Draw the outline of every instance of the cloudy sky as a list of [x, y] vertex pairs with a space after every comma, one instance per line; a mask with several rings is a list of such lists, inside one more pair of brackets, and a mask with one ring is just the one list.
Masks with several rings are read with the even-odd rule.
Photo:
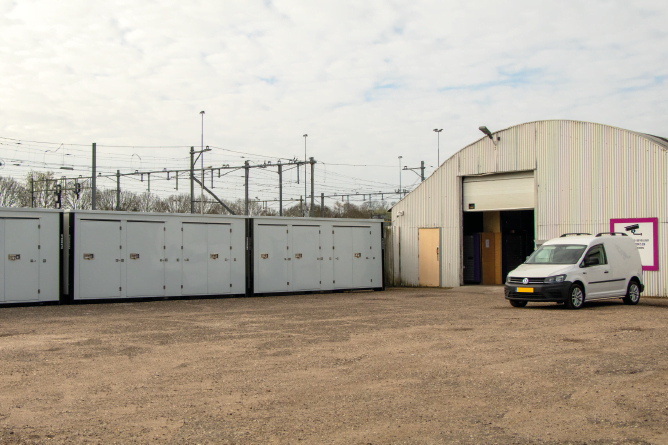
[[[0, 175], [22, 176], [27, 170], [74, 166], [77, 174], [88, 174], [90, 143], [99, 143], [101, 169], [106, 172], [188, 167], [188, 146], [201, 144], [201, 110], [204, 110], [204, 145], [216, 147], [205, 159], [205, 166], [304, 157], [304, 133], [308, 133], [307, 154], [316, 158], [316, 194], [391, 191], [399, 187], [399, 155], [405, 166], [437, 165], [437, 138], [432, 128], [443, 128], [440, 138], [440, 161], [483, 136], [476, 128], [484, 124], [493, 131], [532, 120], [569, 119], [597, 122], [668, 137], [668, 4], [660, 1], [380, 1], [202, 1], [120, 2], [0, 0], [0, 138], [0, 157], [5, 163]], [[275, 196], [276, 174], [258, 168], [252, 194], [268, 200]], [[240, 196], [242, 180], [236, 172], [219, 181], [231, 199]], [[175, 185], [154, 177], [154, 192], [171, 193]], [[408, 171], [402, 175], [403, 186], [411, 186], [418, 177]], [[304, 191], [295, 185], [289, 192], [295, 196]], [[285, 180], [297, 181], [293, 170]], [[128, 180], [132, 188], [145, 185]]]

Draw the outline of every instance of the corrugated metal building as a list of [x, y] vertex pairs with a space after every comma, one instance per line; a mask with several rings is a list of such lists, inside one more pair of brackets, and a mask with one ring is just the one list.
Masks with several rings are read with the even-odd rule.
[[468, 283], [502, 284], [507, 274], [541, 243], [564, 233], [585, 232], [594, 234], [609, 231], [612, 219], [655, 218], [658, 226], [658, 271], [644, 271], [646, 288], [643, 295], [668, 296], [668, 140], [658, 137], [600, 124], [563, 120], [551, 120], [520, 124], [484, 137], [454, 154], [412, 192], [391, 209], [395, 285], [456, 287]]

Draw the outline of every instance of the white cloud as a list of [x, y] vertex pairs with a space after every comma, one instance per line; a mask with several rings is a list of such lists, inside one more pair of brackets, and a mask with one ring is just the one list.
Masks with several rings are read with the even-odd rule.
[[[478, 125], [498, 129], [538, 119], [564, 118], [598, 122], [666, 136], [668, 70], [664, 62], [668, 52], [666, 24], [668, 7], [658, 2], [593, 1], [589, 2], [438, 2], [434, 1], [314, 2], [278, 1], [212, 2], [63, 2], [29, 1], [0, 3], [0, 136], [28, 140], [115, 145], [199, 145], [200, 135], [200, 110], [205, 110], [205, 144], [272, 156], [303, 156], [303, 133], [309, 133], [308, 148], [316, 159], [334, 163], [398, 165], [398, 154], [411, 166], [436, 163], [436, 138], [431, 128], [445, 128], [441, 136], [441, 159], [479, 138]], [[187, 149], [118, 149], [104, 167], [129, 169], [128, 158], [135, 151], [148, 160], [141, 167], [161, 168], [151, 157], [185, 158]], [[398, 172], [388, 169], [341, 169], [339, 173], [391, 183], [398, 182]], [[219, 153], [210, 162], [241, 161]], [[332, 180], [331, 187], [345, 188]]]

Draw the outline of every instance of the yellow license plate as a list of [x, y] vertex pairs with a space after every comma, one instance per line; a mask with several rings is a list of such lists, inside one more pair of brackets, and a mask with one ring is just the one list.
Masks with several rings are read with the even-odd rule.
[[533, 288], [529, 288], [517, 287], [516, 290], [516, 292], [521, 293], [519, 292], [528, 293], [533, 293]]

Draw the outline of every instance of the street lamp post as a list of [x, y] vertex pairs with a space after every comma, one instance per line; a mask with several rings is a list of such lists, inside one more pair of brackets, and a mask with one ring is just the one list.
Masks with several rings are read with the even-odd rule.
[[134, 156], [137, 156], [139, 160], [140, 164], [140, 169], [141, 171], [142, 161], [141, 157], [138, 154], [134, 153], [131, 156], [131, 167], [132, 165], [132, 160]]
[[307, 178], [306, 180], [307, 170], [306, 163], [307, 159], [306, 144], [306, 139], [308, 136], [308, 134], [304, 134], [303, 137], [304, 137], [305, 157], [305, 161], [304, 166], [305, 170], [304, 177], [304, 185], [305, 189], [304, 198], [304, 203], [302, 209], [304, 218], [306, 216], [306, 212], [305, 207], [306, 207], [307, 189]]
[[437, 157], [437, 169], [440, 165], [440, 131], [441, 133], [443, 129], [433, 129], [433, 131], [437, 133], [437, 148], [438, 152]]
[[200, 156], [201, 160], [201, 185], [200, 204], [201, 214], [203, 214], [204, 206], [203, 196], [204, 178], [203, 155], [204, 150], [203, 139], [203, 119], [205, 112], [206, 111], [201, 111], [200, 113], [202, 117], [201, 150]]
[[399, 177], [400, 181], [399, 194], [399, 199], [401, 200], [402, 187], [401, 178], [401, 162], [402, 156], [398, 156], [399, 161], [400, 173]]

